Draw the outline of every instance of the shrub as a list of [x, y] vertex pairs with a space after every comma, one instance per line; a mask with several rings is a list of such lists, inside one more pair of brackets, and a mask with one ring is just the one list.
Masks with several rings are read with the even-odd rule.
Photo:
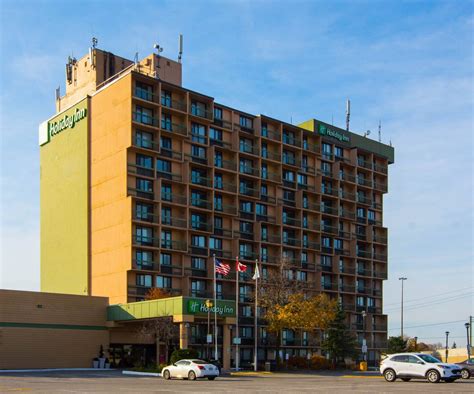
[[173, 351], [171, 355], [170, 362], [173, 364], [178, 361], [182, 359], [195, 359], [199, 357], [199, 354], [197, 350], [193, 349], [177, 349]]
[[308, 367], [308, 362], [306, 358], [305, 357], [297, 356], [293, 356], [288, 359], [288, 368], [293, 369], [304, 369]]
[[311, 369], [320, 370], [326, 369], [330, 369], [331, 367], [331, 362], [324, 357], [317, 355], [313, 355], [311, 358]]

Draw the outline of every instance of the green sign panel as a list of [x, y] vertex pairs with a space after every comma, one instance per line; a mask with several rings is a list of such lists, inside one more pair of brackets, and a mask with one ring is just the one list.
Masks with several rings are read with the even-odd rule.
[[318, 130], [320, 135], [330, 137], [338, 140], [342, 142], [347, 142], [351, 141], [349, 136], [338, 131], [333, 130], [327, 126], [322, 124], [319, 124], [319, 126]]
[[206, 306], [206, 299], [198, 299], [192, 298], [187, 300], [187, 313], [192, 314], [208, 314], [209, 311], [213, 315], [215, 311], [219, 317], [233, 317], [236, 315], [235, 302], [229, 301], [217, 300], [217, 305], [210, 308]]

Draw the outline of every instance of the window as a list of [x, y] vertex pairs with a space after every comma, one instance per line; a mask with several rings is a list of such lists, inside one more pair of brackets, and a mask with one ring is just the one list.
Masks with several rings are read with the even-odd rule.
[[143, 275], [140, 274], [136, 275], [136, 284], [137, 286], [150, 287], [152, 286], [152, 275]]
[[209, 138], [212, 140], [222, 141], [222, 131], [217, 129], [215, 129], [211, 127], [209, 130]]
[[156, 278], [156, 287], [161, 288], [167, 289], [171, 289], [172, 287], [172, 277], [158, 276]]
[[261, 195], [264, 196], [268, 196], [268, 186], [265, 184], [261, 184]]
[[194, 190], [192, 190], [191, 195], [191, 205], [195, 206], [200, 207], [206, 203], [207, 197], [206, 193]]
[[171, 162], [167, 161], [168, 160], [157, 159], [157, 170], [158, 172], [171, 173]]
[[171, 266], [172, 264], [171, 254], [165, 253], [161, 253], [160, 256], [160, 264], [163, 265], [167, 266]]
[[192, 145], [191, 148], [191, 155], [198, 158], [205, 159], [206, 157], [206, 148], [195, 145]]
[[283, 157], [283, 163], [287, 164], [294, 165], [296, 164], [296, 160], [295, 155], [293, 152], [285, 150], [283, 150], [283, 154], [282, 159]]
[[205, 270], [206, 268], [206, 259], [201, 257], [191, 257], [191, 267], [194, 269]]
[[243, 305], [241, 309], [242, 309], [241, 314], [242, 317], [251, 317], [252, 315], [252, 307], [248, 305]]
[[206, 239], [206, 237], [201, 235], [192, 235], [191, 238], [191, 242], [192, 246], [197, 247], [206, 248], [207, 244]]
[[330, 144], [324, 143], [323, 142], [322, 147], [323, 156], [330, 157], [332, 156], [332, 146]]
[[244, 233], [248, 233], [253, 234], [253, 224], [250, 222], [240, 221], [239, 226], [240, 232]]
[[303, 174], [298, 174], [297, 176], [298, 184], [303, 185], [307, 185], [308, 181], [308, 179], [307, 175]]
[[327, 248], [331, 248], [331, 238], [327, 237], [322, 237], [322, 246]]
[[167, 207], [162, 207], [161, 212], [161, 223], [167, 225], [171, 225], [171, 208]]
[[139, 250], [135, 250], [135, 257], [136, 263], [138, 267], [148, 267], [152, 266], [153, 262], [153, 254], [151, 251], [147, 251], [138, 249]]
[[321, 255], [321, 264], [322, 266], [331, 267], [332, 265], [332, 257], [330, 256], [325, 255]]
[[192, 183], [199, 184], [204, 184], [206, 183], [207, 173], [205, 170], [197, 169], [198, 168], [193, 168], [191, 172], [191, 179]]
[[268, 137], [268, 128], [266, 123], [262, 123], [261, 126], [261, 136], [266, 137]]
[[191, 111], [192, 115], [203, 117], [206, 117], [207, 107], [208, 106], [204, 103], [197, 101], [192, 101], [191, 106]]
[[222, 109], [218, 107], [214, 107], [214, 118], [220, 120], [222, 120], [222, 116], [223, 114]]
[[390, 359], [391, 361], [396, 362], [401, 362], [405, 363], [408, 362], [408, 355], [398, 355], [400, 356], [395, 356]]
[[163, 231], [162, 229], [161, 234], [161, 247], [167, 249], [171, 249], [172, 247], [172, 236], [171, 231]]
[[194, 297], [202, 295], [203, 292], [205, 292], [206, 286], [206, 285], [205, 281], [201, 280], [192, 280], [191, 283], [191, 293]]
[[294, 182], [295, 180], [295, 173], [292, 171], [287, 170], [283, 170], [283, 179], [286, 181], [290, 182]]
[[375, 222], [375, 212], [371, 210], [368, 210], [367, 213], [368, 220], [371, 222]]
[[253, 162], [252, 160], [244, 159], [240, 159], [239, 164], [239, 170], [241, 173], [252, 174], [253, 172]]
[[268, 241], [268, 227], [266, 225], [262, 225], [261, 228], [261, 240], [264, 241]]
[[267, 144], [266, 143], [262, 143], [261, 146], [261, 157], [264, 158], [268, 158]]
[[214, 197], [214, 209], [217, 211], [222, 211], [223, 209], [223, 200], [221, 195], [217, 195], [217, 193]]
[[170, 138], [161, 136], [160, 139], [160, 146], [162, 149], [171, 150], [172, 148], [172, 142]]
[[362, 218], [366, 219], [364, 218], [366, 217], [365, 215], [365, 209], [363, 208], [357, 208], [357, 217]]
[[161, 189], [161, 199], [165, 201], [171, 201], [172, 199], [172, 192], [171, 185], [167, 184], [162, 184]]
[[241, 115], [240, 114], [239, 122], [240, 126], [245, 128], [252, 129], [253, 127], [253, 123], [252, 119], [249, 118], [245, 116]]
[[141, 203], [139, 203], [137, 201], [135, 209], [136, 218], [139, 219], [146, 221], [153, 221], [153, 205]]
[[343, 248], [343, 241], [339, 239], [335, 239], [334, 242], [334, 248], [338, 250], [342, 250]]
[[223, 221], [222, 217], [216, 216], [214, 216], [214, 228], [218, 229], [222, 229], [223, 227]]
[[307, 264], [308, 262], [308, 255], [306, 251], [302, 251], [304, 252], [301, 252], [301, 260], [302, 264]]
[[307, 228], [309, 227], [308, 216], [306, 213], [303, 213], [302, 222], [302, 226], [303, 228]]
[[240, 211], [248, 213], [253, 213], [253, 204], [252, 202], [244, 201], [240, 201]]
[[268, 262], [268, 248], [266, 246], [262, 246], [260, 249], [260, 257], [261, 261], [266, 262]]
[[256, 212], [256, 214], [262, 216], [267, 216], [267, 206], [263, 204], [258, 203], [257, 202], [255, 206]]
[[191, 227], [194, 229], [201, 229], [202, 226], [206, 224], [207, 219], [205, 215], [194, 213], [192, 213], [191, 216]]
[[171, 92], [164, 90], [162, 90], [161, 93], [161, 105], [168, 107], [171, 107], [172, 105], [172, 96]]
[[161, 128], [168, 131], [172, 131], [172, 119], [171, 115], [164, 113], [162, 114], [161, 123]]
[[324, 175], [328, 175], [332, 174], [332, 167], [330, 163], [325, 162], [321, 162], [321, 170]]
[[209, 248], [211, 249], [218, 250], [222, 250], [222, 239], [213, 237], [210, 237], [209, 240]]
[[136, 154], [136, 162], [137, 166], [153, 169], [153, 157], [140, 154]]
[[153, 86], [137, 81], [136, 84], [135, 92], [135, 96], [142, 99], [150, 101], [153, 101], [152, 96], [153, 98]]
[[261, 167], [261, 178], [263, 179], [267, 179], [268, 177], [268, 171], [267, 164], [262, 164]]
[[219, 189], [223, 189], [223, 178], [222, 174], [215, 174], [214, 177], [214, 188]]
[[307, 280], [307, 272], [305, 271], [297, 271], [296, 274], [296, 280], [306, 282]]
[[305, 135], [303, 138], [303, 149], [308, 150], [308, 139]]
[[291, 131], [284, 130], [283, 133], [283, 141], [284, 143], [294, 145], [296, 141], [295, 140], [295, 133]]
[[153, 241], [153, 230], [152, 228], [144, 227], [139, 227], [137, 226], [135, 230], [135, 234], [136, 238], [139, 243], [147, 245], [151, 245]]
[[136, 110], [134, 113], [134, 120], [141, 123], [148, 125], [153, 125], [154, 121], [153, 114], [154, 116], [154, 111], [140, 106], [136, 106]]
[[223, 161], [222, 152], [218, 151], [215, 151], [214, 158], [214, 163], [215, 167], [222, 168], [223, 168]]
[[202, 144], [206, 144], [206, 129], [204, 125], [198, 124], [193, 122], [191, 126], [191, 136], [192, 136], [191, 140], [194, 142], [200, 143]]
[[249, 258], [253, 254], [252, 245], [247, 243], [240, 243], [239, 246], [239, 252], [240, 256]]
[[343, 158], [344, 154], [343, 152], [344, 152], [343, 148], [336, 146], [335, 145], [334, 151], [335, 157], [342, 158]]
[[135, 142], [138, 146], [143, 148], [152, 149], [153, 145], [153, 135], [150, 133], [144, 131], [138, 130], [135, 133]]

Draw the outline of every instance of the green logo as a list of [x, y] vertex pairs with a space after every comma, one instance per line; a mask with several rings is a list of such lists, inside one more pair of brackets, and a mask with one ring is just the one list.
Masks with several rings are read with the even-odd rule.
[[322, 124], [319, 124], [319, 134], [321, 135], [330, 137], [338, 140], [342, 142], [349, 142], [350, 140], [349, 136], [348, 136], [337, 131], [333, 130], [326, 126]]
[[65, 115], [60, 119], [53, 122], [43, 122], [39, 127], [39, 146], [43, 145], [49, 142], [51, 138], [52, 138], [63, 131], [67, 129], [73, 129], [76, 125], [79, 122], [87, 117], [87, 108], [76, 108], [71, 115]]
[[188, 313], [193, 314], [206, 314], [210, 313], [213, 314], [215, 313], [220, 316], [235, 316], [235, 306], [233, 302], [229, 301], [224, 301], [218, 300], [216, 304], [209, 308], [206, 305], [206, 300], [194, 299], [189, 299], [187, 305], [187, 309]]

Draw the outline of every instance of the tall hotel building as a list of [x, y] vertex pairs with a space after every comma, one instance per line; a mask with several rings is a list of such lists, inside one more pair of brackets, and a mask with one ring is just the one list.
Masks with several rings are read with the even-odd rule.
[[[369, 361], [378, 359], [380, 351], [386, 346], [387, 318], [382, 309], [383, 281], [387, 279], [387, 228], [383, 226], [383, 197], [387, 190], [387, 168], [395, 160], [392, 147], [314, 119], [296, 126], [264, 115], [252, 115], [216, 102], [212, 97], [182, 87], [181, 63], [153, 54], [140, 61], [134, 62], [93, 47], [81, 60], [70, 59], [66, 68], [66, 94], [56, 99], [57, 114], [40, 125], [41, 193], [41, 291], [110, 297], [110, 304], [132, 304], [142, 300], [151, 287], [163, 288], [171, 295], [203, 300], [213, 296], [213, 254], [231, 266], [233, 272], [227, 277], [217, 277], [217, 299], [235, 301], [235, 255], [252, 270], [256, 259], [260, 260], [263, 278], [284, 259], [291, 264], [291, 276], [313, 293], [323, 292], [339, 300], [347, 314], [347, 322], [360, 339], [367, 339]], [[253, 282], [250, 275], [241, 278], [239, 312], [242, 363], [253, 359]], [[283, 331], [281, 343], [284, 353], [302, 355], [319, 350], [320, 340], [306, 332]], [[186, 346], [201, 348], [205, 340], [207, 314], [180, 327], [182, 336], [188, 329]], [[264, 326], [258, 332], [260, 361], [270, 357], [274, 343]], [[229, 320], [227, 326], [219, 324], [219, 354], [229, 362], [233, 354], [222, 356], [222, 349], [230, 348]]]

